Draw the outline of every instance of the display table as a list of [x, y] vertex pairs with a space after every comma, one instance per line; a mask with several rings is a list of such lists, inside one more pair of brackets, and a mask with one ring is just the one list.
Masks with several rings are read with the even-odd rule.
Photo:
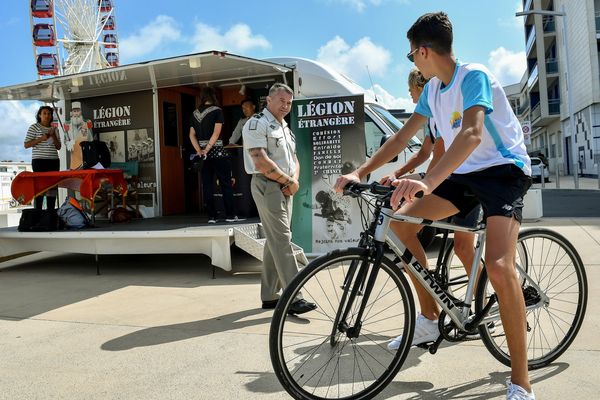
[[108, 184], [112, 186], [112, 190], [119, 193], [125, 197], [127, 193], [127, 185], [122, 170], [104, 169], [102, 170], [90, 169], [78, 170], [43, 172], [35, 172], [23, 171], [14, 178], [11, 185], [11, 191], [13, 198], [21, 204], [29, 204], [36, 197], [43, 194], [50, 189], [57, 187], [71, 189], [79, 192], [82, 198], [88, 202], [92, 211], [94, 210], [94, 199], [97, 193], [101, 188], [103, 184]]

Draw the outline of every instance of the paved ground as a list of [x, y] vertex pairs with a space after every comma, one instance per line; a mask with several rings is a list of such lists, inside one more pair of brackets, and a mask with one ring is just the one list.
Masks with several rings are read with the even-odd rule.
[[[271, 312], [259, 309], [259, 263], [240, 252], [234, 252], [234, 273], [219, 272], [213, 281], [207, 257], [189, 255], [101, 256], [103, 275], [96, 277], [93, 256], [36, 254], [3, 262], [0, 268], [0, 399], [279, 399], [287, 397], [274, 375], [268, 356], [268, 331]], [[600, 218], [570, 219], [548, 219], [526, 224], [550, 227], [564, 234], [574, 243], [586, 264], [590, 289], [587, 316], [581, 331], [569, 350], [553, 365], [531, 373], [538, 399], [595, 399], [599, 391], [600, 317], [600, 292], [596, 289], [600, 281]], [[444, 346], [434, 357], [416, 348], [411, 353], [402, 371], [378, 399], [503, 399], [508, 369], [492, 358], [479, 341]]]

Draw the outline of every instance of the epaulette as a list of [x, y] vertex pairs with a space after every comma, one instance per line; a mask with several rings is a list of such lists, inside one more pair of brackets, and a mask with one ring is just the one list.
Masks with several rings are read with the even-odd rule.
[[253, 117], [254, 118], [259, 119], [263, 117], [264, 116], [263, 112], [259, 112], [261, 113], [254, 114]]

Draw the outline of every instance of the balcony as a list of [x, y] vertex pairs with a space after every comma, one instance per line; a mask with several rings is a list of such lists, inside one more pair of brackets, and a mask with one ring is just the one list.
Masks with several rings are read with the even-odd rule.
[[529, 54], [532, 48], [536, 38], [535, 29], [533, 26], [532, 28], [527, 39], [526, 46], [526, 54]]
[[520, 105], [517, 110], [517, 114], [518, 116], [522, 116], [528, 109], [529, 107], [529, 101], [528, 99]]
[[541, 111], [540, 102], [537, 103], [537, 104], [532, 107], [530, 114], [530, 119], [533, 123], [534, 122], [541, 117]]
[[546, 74], [558, 74], [558, 60], [553, 58], [548, 58], [550, 59], [546, 59]]
[[556, 32], [555, 21], [555, 20], [554, 16], [544, 16], [543, 19], [543, 32], [546, 33], [552, 33]]
[[559, 115], [560, 113], [560, 98], [556, 98], [558, 99], [549, 99], [548, 102], [548, 114], [551, 115]]
[[529, 77], [527, 83], [527, 87], [530, 88], [534, 85], [537, 80], [538, 76], [538, 67], [537, 62], [529, 74]]

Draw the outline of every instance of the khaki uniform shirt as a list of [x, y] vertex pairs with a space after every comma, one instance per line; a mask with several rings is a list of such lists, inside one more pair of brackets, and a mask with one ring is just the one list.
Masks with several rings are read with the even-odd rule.
[[267, 156], [285, 173], [290, 176], [293, 176], [297, 168], [295, 160], [296, 148], [295, 138], [286, 121], [280, 124], [266, 107], [262, 112], [251, 117], [248, 122], [244, 125], [242, 133], [243, 137], [244, 157], [244, 164], [246, 172], [250, 174], [261, 173], [255, 169], [253, 160], [248, 151], [253, 148], [262, 148], [266, 149]]

